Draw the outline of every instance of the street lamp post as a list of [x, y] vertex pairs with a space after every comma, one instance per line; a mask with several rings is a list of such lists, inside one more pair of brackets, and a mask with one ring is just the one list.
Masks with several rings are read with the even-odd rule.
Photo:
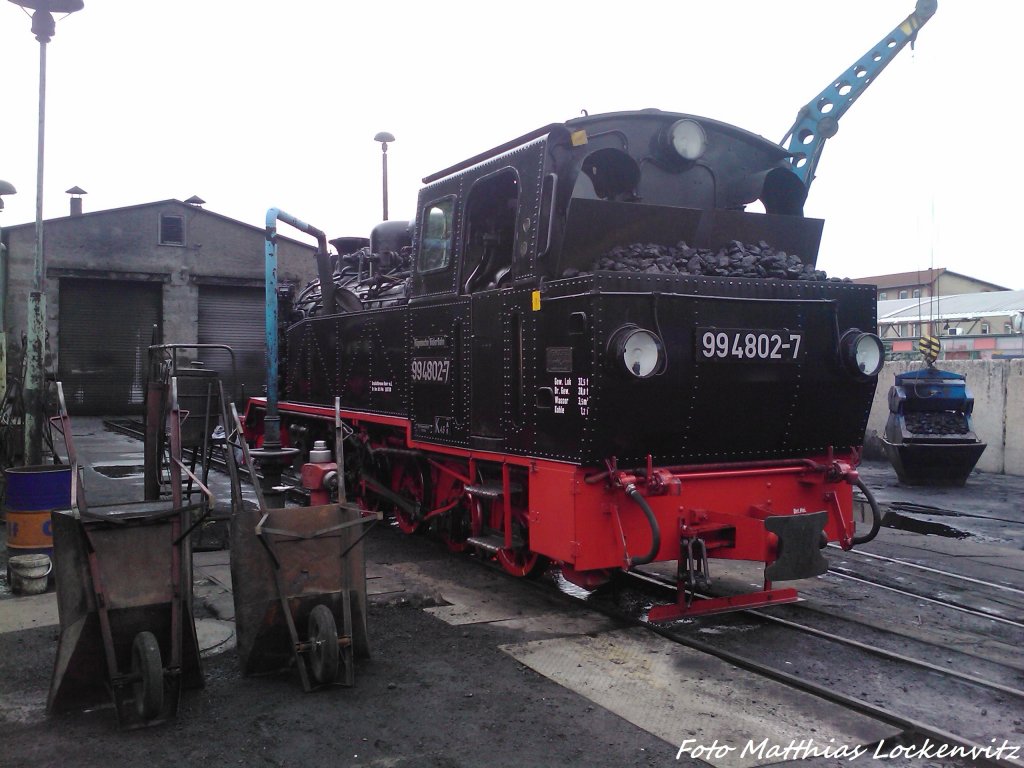
[[26, 465], [40, 465], [42, 458], [43, 394], [46, 328], [45, 275], [45, 259], [43, 247], [43, 184], [45, 116], [46, 60], [47, 44], [55, 33], [54, 13], [70, 14], [84, 8], [84, 0], [9, 0], [14, 4], [33, 10], [31, 30], [40, 44], [37, 167], [34, 276], [28, 304], [27, 335], [28, 340], [26, 374], [23, 388], [25, 403], [24, 434], [24, 460]]
[[[6, 396], [7, 380], [6, 376], [7, 368], [6, 322], [6, 304], [8, 263], [6, 249], [2, 239], [2, 227], [0, 227], [0, 399]], [[12, 184], [4, 180], [0, 180], [0, 213], [3, 209], [3, 195], [16, 194], [16, 189]]]
[[379, 132], [375, 135], [374, 140], [381, 143], [382, 155], [383, 200], [383, 220], [388, 221], [388, 182], [387, 159], [387, 150], [389, 142], [394, 142], [395, 138], [391, 133], [385, 132]]

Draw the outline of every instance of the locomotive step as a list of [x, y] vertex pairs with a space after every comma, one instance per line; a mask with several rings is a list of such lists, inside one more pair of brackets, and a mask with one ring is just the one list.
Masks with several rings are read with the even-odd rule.
[[[495, 499], [501, 498], [503, 494], [503, 488], [501, 482], [497, 483], [485, 483], [465, 486], [465, 492], [478, 498]], [[522, 490], [520, 483], [510, 483], [509, 488], [511, 494], [515, 494]]]

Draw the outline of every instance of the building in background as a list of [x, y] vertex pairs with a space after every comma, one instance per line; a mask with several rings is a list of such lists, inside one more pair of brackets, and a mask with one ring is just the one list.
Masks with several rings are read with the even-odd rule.
[[[200, 199], [162, 201], [83, 214], [79, 189], [74, 187], [70, 216], [46, 220], [44, 229], [46, 269], [47, 370], [62, 381], [71, 414], [116, 415], [142, 412], [148, 348], [154, 338], [164, 343], [218, 343], [232, 346], [236, 354], [239, 378], [249, 394], [260, 393], [265, 383], [264, 280], [265, 230], [204, 209]], [[26, 331], [27, 297], [32, 287], [36, 227], [31, 223], [3, 228], [3, 238], [8, 247], [8, 266], [4, 306], [9, 340], [8, 369], [13, 377], [21, 379], [19, 347]], [[301, 287], [317, 273], [312, 246], [278, 235], [280, 284]], [[228, 353], [205, 351], [196, 356], [209, 367], [226, 373], [230, 368]]]
[[926, 298], [930, 297], [1011, 290], [1007, 287], [1001, 286], [948, 270], [944, 268], [933, 268], [926, 270], [873, 276], [853, 279], [853, 283], [876, 285], [878, 302], [893, 300]]
[[1000, 291], [919, 298], [878, 301], [878, 333], [885, 344], [889, 359], [904, 359], [917, 356], [917, 341], [923, 335], [933, 335], [940, 338], [942, 350], [941, 359], [994, 359], [1024, 356], [1024, 337], [1021, 333], [1021, 319], [1024, 315], [1024, 290]]

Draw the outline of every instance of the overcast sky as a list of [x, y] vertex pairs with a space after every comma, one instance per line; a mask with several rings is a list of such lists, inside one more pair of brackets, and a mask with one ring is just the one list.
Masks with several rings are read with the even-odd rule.
[[[372, 136], [386, 130], [397, 136], [388, 153], [391, 218], [412, 218], [421, 177], [543, 125], [590, 113], [652, 107], [721, 119], [780, 142], [800, 108], [914, 10], [913, 0], [728, 0], [579, 3], [556, 0], [409, 2], [378, 3], [359, 0], [178, 0], [169, 4], [132, 0], [87, 0], [84, 10], [59, 20], [48, 53], [44, 216], [67, 215], [69, 187], [84, 187], [86, 212], [199, 194], [211, 210], [262, 227], [266, 208], [279, 207], [334, 236], [366, 234], [381, 217], [380, 148]], [[1019, 290], [1024, 284], [1015, 186], [1024, 178], [1024, 157], [1013, 117], [1024, 3], [1013, 0], [939, 0], [938, 12], [922, 30], [915, 51], [906, 48], [841, 120], [839, 134], [826, 145], [805, 211], [827, 222], [818, 264], [831, 275], [853, 277], [943, 267]], [[0, 1], [0, 41], [4, 70], [0, 115], [0, 178], [15, 184], [19, 194], [6, 198], [0, 226], [34, 220], [39, 47], [22, 7]]]

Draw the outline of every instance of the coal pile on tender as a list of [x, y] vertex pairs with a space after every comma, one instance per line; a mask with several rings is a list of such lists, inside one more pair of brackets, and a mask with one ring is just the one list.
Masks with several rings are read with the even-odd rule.
[[[825, 272], [814, 268], [814, 264], [805, 264], [798, 255], [775, 249], [763, 240], [754, 245], [734, 240], [718, 250], [691, 247], [681, 240], [674, 246], [636, 243], [613, 248], [595, 262], [592, 269], [603, 271], [625, 271], [655, 274], [671, 274], [724, 277], [773, 278], [812, 281], [825, 281], [830, 280]], [[579, 270], [567, 269], [562, 277], [572, 277], [579, 274]], [[831, 281], [841, 281], [838, 277]]]

